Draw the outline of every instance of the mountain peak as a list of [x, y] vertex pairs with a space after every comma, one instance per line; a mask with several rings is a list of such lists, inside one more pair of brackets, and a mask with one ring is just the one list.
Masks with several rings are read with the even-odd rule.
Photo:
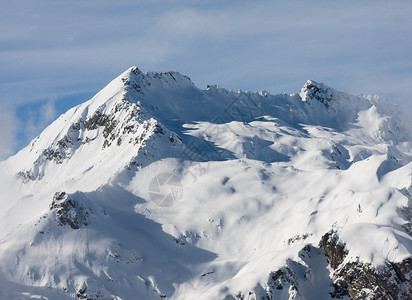
[[120, 78], [127, 91], [134, 91], [143, 94], [145, 90], [149, 89], [151, 87], [155, 89], [160, 87], [165, 88], [177, 88], [181, 87], [194, 86], [194, 85], [190, 78], [175, 71], [157, 72], [149, 72], [143, 73], [137, 66], [132, 66], [122, 73], [118, 78]]
[[322, 103], [327, 107], [329, 107], [329, 105], [333, 98], [333, 89], [329, 87], [323, 83], [319, 83], [312, 80], [308, 80], [303, 86], [301, 89], [299, 94], [303, 101], [309, 101], [312, 99], [314, 99]]

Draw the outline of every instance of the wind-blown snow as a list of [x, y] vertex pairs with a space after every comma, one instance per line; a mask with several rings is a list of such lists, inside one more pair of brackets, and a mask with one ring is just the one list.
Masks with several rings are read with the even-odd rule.
[[[352, 96], [312, 81], [306, 82], [299, 94], [292, 95], [227, 91], [214, 85], [202, 90], [195, 87], [189, 78], [176, 72], [144, 73], [133, 66], [110, 83], [92, 99], [70, 110], [61, 116], [19, 153], [0, 164], [2, 183], [0, 222], [0, 297], [24, 299], [41, 295], [50, 299], [93, 297], [97, 299], [221, 299], [237, 293], [258, 295], [264, 291], [269, 274], [293, 260], [319, 269], [301, 290], [309, 300], [328, 296], [330, 281], [325, 256], [304, 257], [300, 251], [306, 245], [317, 246], [322, 236], [332, 229], [349, 251], [345, 261], [360, 261], [378, 266], [388, 261], [398, 262], [412, 255], [411, 233], [404, 229], [409, 219], [404, 212], [411, 206], [412, 142], [411, 117], [376, 96]], [[171, 193], [166, 206], [156, 200], [169, 188]]]

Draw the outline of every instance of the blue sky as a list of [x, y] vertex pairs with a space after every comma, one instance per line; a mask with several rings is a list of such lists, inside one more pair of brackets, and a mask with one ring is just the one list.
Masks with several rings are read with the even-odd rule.
[[412, 84], [412, 1], [195, 1], [105, 1], [17, 1], [2, 1], [0, 19], [0, 158], [5, 158], [23, 147], [59, 115], [71, 107], [87, 100], [128, 67], [135, 65], [144, 71], [160, 71], [175, 70], [189, 76], [199, 88], [205, 88], [207, 84], [217, 84], [225, 88], [256, 91], [267, 90], [272, 93], [296, 93], [308, 78], [323, 82], [339, 90], [355, 94], [378, 94], [399, 105], [412, 115], [412, 97], [410, 91]]

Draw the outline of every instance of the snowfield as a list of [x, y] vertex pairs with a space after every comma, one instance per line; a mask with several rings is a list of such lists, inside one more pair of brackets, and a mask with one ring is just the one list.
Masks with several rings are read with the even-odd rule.
[[189, 78], [176, 72], [145, 73], [132, 66], [91, 99], [63, 114], [27, 146], [14, 156], [0, 163], [0, 299], [368, 299], [411, 299], [412, 289], [412, 118], [397, 107], [376, 96], [352, 96], [312, 81], [306, 82], [299, 93], [294, 95], [228, 91], [215, 85], [203, 90], [195, 87]]

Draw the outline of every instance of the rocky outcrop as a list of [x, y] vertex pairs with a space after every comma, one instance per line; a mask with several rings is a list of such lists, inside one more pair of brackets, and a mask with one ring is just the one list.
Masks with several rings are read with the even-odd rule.
[[330, 104], [333, 99], [333, 94], [332, 89], [321, 83], [313, 82], [315, 81], [308, 80], [304, 85], [300, 91], [300, 95], [303, 101], [310, 101], [310, 99], [314, 99], [322, 103], [328, 108]]
[[103, 289], [96, 289], [95, 284], [94, 282], [90, 282], [92, 286], [85, 282], [82, 282], [76, 289], [76, 295], [77, 299], [88, 300], [111, 300], [120, 299], [117, 297], [115, 297], [110, 294], [107, 290]]
[[[407, 233], [411, 236], [412, 236], [412, 222], [411, 224], [412, 218], [412, 211], [411, 207], [407, 206], [403, 206], [400, 210], [400, 216], [402, 216], [406, 221], [406, 223], [402, 224], [402, 227], [405, 231]], [[401, 191], [401, 192], [410, 199], [411, 199], [411, 196], [407, 189], [405, 189]]]
[[339, 235], [332, 230], [321, 237], [318, 248], [308, 244], [299, 252], [299, 256], [303, 261], [286, 260], [286, 266], [270, 273], [268, 280], [264, 289], [264, 294], [257, 292], [253, 293], [256, 299], [306, 299], [309, 294], [313, 298], [312, 292], [321, 287], [327, 291], [329, 285], [329, 297], [333, 299], [351, 299], [355, 300], [366, 299], [377, 299], [382, 300], [391, 299], [410, 300], [412, 293], [412, 258], [408, 258], [400, 262], [393, 262], [387, 261], [382, 267], [359, 261], [347, 261], [347, 256], [351, 250], [339, 241]]
[[333, 231], [331, 231], [324, 235], [323, 235], [320, 241], [319, 246], [321, 248], [325, 251], [325, 254], [328, 258], [329, 263], [333, 270], [334, 269], [335, 269], [341, 264], [348, 253], [348, 252], [345, 247], [345, 245], [339, 243], [337, 234]]
[[384, 266], [377, 267], [371, 264], [358, 261], [354, 262], [344, 262], [349, 251], [344, 244], [339, 243], [338, 235], [334, 232], [330, 231], [322, 237], [319, 246], [324, 250], [330, 265], [333, 270], [332, 276], [334, 289], [330, 296], [333, 298], [341, 298], [348, 296], [352, 299], [411, 299], [412, 291], [412, 258], [405, 259], [401, 262], [393, 262], [387, 261]]
[[[153, 136], [169, 134], [166, 129], [161, 126], [158, 121], [153, 118], [147, 118], [142, 111], [139, 103], [132, 103], [122, 99], [106, 112], [104, 107], [99, 107], [91, 116], [80, 118], [69, 127], [63, 138], [55, 141], [42, 150], [34, 162], [31, 169], [18, 172], [17, 177], [25, 183], [36, 180], [40, 180], [45, 176], [47, 163], [51, 162], [58, 165], [64, 164], [76, 154], [86, 144], [95, 144], [103, 150], [114, 147], [122, 148], [127, 147], [132, 148], [134, 157], [145, 147], [148, 140]], [[174, 144], [181, 143], [180, 138], [171, 131], [169, 140]]]
[[268, 289], [267, 290], [269, 299], [275, 299], [283, 294], [289, 294], [292, 300], [298, 293], [298, 289], [299, 285], [295, 274], [290, 267], [286, 266], [276, 271], [269, 274], [269, 278], [267, 284]]
[[82, 226], [88, 226], [90, 216], [92, 212], [90, 208], [86, 206], [79, 202], [69, 198], [65, 192], [57, 192], [54, 196], [52, 202], [50, 206], [50, 210], [55, 212], [57, 217], [58, 223], [61, 226], [69, 225], [72, 229], [78, 229]]
[[30, 181], [35, 181], [36, 179], [36, 177], [31, 170], [25, 170], [27, 171], [22, 171], [18, 172], [16, 176], [17, 178], [22, 180], [23, 183], [28, 183]]
[[331, 295], [334, 298], [341, 298], [348, 295], [352, 299], [399, 299], [406, 300], [411, 299], [412, 291], [411, 278], [412, 262], [411, 257], [399, 263], [387, 262], [384, 266], [376, 267], [368, 263], [356, 262], [347, 263], [338, 268], [333, 274], [334, 282], [334, 290]]

